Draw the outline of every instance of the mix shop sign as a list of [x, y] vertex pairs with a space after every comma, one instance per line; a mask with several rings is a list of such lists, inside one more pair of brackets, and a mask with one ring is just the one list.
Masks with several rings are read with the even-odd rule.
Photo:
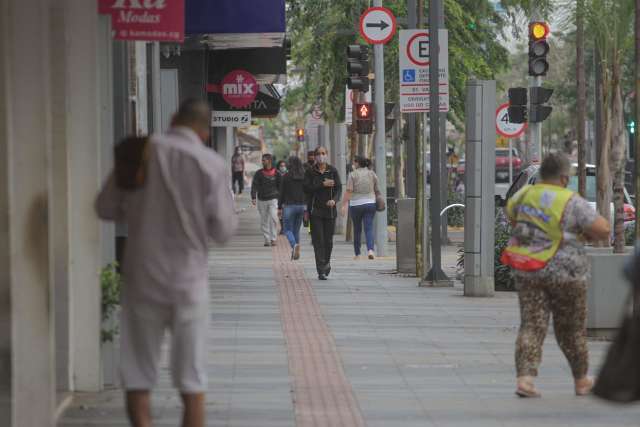
[[183, 42], [185, 25], [184, 0], [98, 0], [98, 13], [111, 15], [112, 32], [115, 39], [120, 40]]

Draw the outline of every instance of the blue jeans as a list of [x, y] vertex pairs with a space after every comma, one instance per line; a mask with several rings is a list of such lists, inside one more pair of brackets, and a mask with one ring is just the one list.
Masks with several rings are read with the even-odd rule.
[[353, 237], [355, 255], [359, 257], [361, 249], [361, 244], [362, 226], [364, 222], [365, 237], [366, 237], [367, 250], [374, 250], [374, 238], [373, 221], [376, 211], [376, 203], [369, 203], [364, 205], [354, 206], [350, 206], [350, 214], [353, 222], [354, 230], [354, 239]]
[[288, 240], [292, 248], [300, 242], [300, 238], [299, 233], [303, 220], [305, 205], [285, 205], [283, 209], [283, 221], [284, 233]]

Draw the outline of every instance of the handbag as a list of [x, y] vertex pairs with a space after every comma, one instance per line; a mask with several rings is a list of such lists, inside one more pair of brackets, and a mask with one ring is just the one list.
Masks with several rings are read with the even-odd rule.
[[593, 389], [593, 394], [598, 397], [612, 402], [627, 403], [640, 400], [640, 314], [631, 314], [626, 317], [618, 334], [609, 349]]
[[386, 208], [386, 202], [380, 191], [379, 191], [377, 178], [373, 172], [372, 173], [374, 181], [374, 188], [376, 204], [376, 211], [381, 212], [385, 210]]
[[135, 190], [143, 186], [146, 180], [147, 166], [149, 155], [149, 142], [147, 137], [130, 136], [124, 139], [114, 147], [114, 174], [117, 187], [122, 190], [129, 191]]

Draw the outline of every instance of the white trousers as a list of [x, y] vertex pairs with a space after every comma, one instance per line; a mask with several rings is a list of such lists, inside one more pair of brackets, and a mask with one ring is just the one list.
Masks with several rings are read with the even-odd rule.
[[257, 206], [261, 219], [261, 229], [266, 243], [277, 240], [277, 229], [279, 222], [277, 211], [277, 207], [278, 203], [277, 199], [274, 199], [265, 201], [257, 200]]

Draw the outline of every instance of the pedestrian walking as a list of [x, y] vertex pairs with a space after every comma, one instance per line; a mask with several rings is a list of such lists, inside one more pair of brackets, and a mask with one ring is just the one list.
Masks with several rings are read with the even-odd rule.
[[[232, 166], [232, 187], [235, 194], [242, 194], [244, 187], [244, 180], [245, 164], [244, 160], [240, 146], [237, 146], [231, 160]], [[236, 188], [236, 183], [237, 185], [237, 191]]]
[[342, 203], [342, 216], [346, 215], [348, 210], [353, 222], [354, 232], [353, 241], [354, 245], [355, 259], [359, 259], [361, 254], [361, 239], [363, 224], [364, 228], [368, 258], [372, 260], [375, 258], [374, 247], [374, 241], [375, 237], [373, 227], [373, 222], [376, 212], [376, 195], [378, 191], [378, 181], [375, 172], [369, 169], [370, 161], [363, 157], [357, 155], [352, 163], [352, 171], [348, 176], [345, 193]]
[[288, 160], [289, 169], [287, 173], [282, 179], [278, 206], [283, 219], [283, 225], [284, 233], [290, 243], [292, 250], [292, 260], [297, 260], [300, 256], [300, 229], [303, 221], [303, 217], [306, 210], [306, 199], [304, 191], [304, 181], [305, 175], [303, 166], [301, 160], [295, 156], [291, 156]]
[[96, 200], [96, 211], [102, 219], [121, 222], [128, 226], [128, 236], [123, 264], [124, 285], [121, 297], [120, 344], [120, 367], [122, 384], [126, 392], [126, 406], [131, 425], [136, 426], [151, 426], [150, 393], [157, 381], [163, 338], [166, 330], [171, 331], [171, 372], [174, 386], [179, 390], [184, 406], [183, 427], [201, 427], [205, 425], [205, 393], [207, 389], [208, 319], [209, 292], [208, 285], [208, 240], [224, 243], [232, 237], [238, 224], [225, 161], [202, 143], [209, 138], [210, 111], [207, 104], [199, 100], [186, 100], [173, 118], [171, 129], [165, 134], [152, 137], [143, 147], [142, 153], [132, 145], [138, 163], [133, 173], [122, 173], [122, 160], [129, 162], [131, 157], [127, 146], [117, 146], [115, 172], [110, 175]]
[[312, 240], [315, 254], [316, 267], [319, 280], [326, 280], [331, 270], [330, 260], [333, 247], [333, 237], [337, 212], [336, 205], [340, 199], [342, 186], [338, 172], [334, 167], [328, 164], [327, 148], [323, 147], [318, 147], [315, 152], [315, 166], [307, 171], [305, 175], [304, 186], [311, 208], [310, 216]]
[[[303, 165], [305, 173], [310, 170], [312, 170], [315, 164], [315, 150], [311, 150], [307, 152], [307, 161]], [[303, 223], [304, 227], [309, 227], [308, 233], [311, 234], [310, 216], [309, 216], [311, 209], [310, 201], [311, 199], [307, 197], [307, 209], [303, 217]]]
[[261, 228], [264, 238], [264, 246], [275, 246], [277, 237], [279, 220], [277, 211], [279, 194], [280, 176], [277, 171], [273, 166], [273, 158], [271, 154], [263, 154], [262, 161], [263, 168], [257, 171], [253, 179], [251, 190], [252, 205], [257, 206], [261, 220]]
[[567, 188], [571, 173], [571, 166], [568, 157], [562, 153], [554, 153], [545, 157], [539, 170], [542, 182], [524, 187], [508, 201], [506, 212], [513, 228], [511, 239], [500, 260], [514, 269], [514, 275], [519, 294], [521, 325], [516, 343], [515, 358], [517, 373], [517, 385], [516, 394], [522, 397], [539, 397], [540, 395], [533, 382], [538, 373], [542, 355], [542, 348], [551, 313], [556, 339], [570, 365], [574, 379], [576, 396], [588, 394], [593, 387], [593, 380], [587, 376], [588, 368], [588, 350], [586, 340], [586, 281], [589, 270], [589, 262], [581, 242], [584, 238], [598, 241], [608, 238], [610, 231], [609, 223], [592, 209], [587, 201]]
[[[285, 160], [281, 160], [277, 162], [277, 166], [276, 169], [277, 169], [280, 180], [280, 185], [281, 187], [282, 179], [287, 175], [288, 171], [287, 163]], [[279, 234], [283, 235], [284, 233], [284, 225], [281, 208], [279, 206], [278, 210], [278, 214], [280, 227], [280, 232]]]

